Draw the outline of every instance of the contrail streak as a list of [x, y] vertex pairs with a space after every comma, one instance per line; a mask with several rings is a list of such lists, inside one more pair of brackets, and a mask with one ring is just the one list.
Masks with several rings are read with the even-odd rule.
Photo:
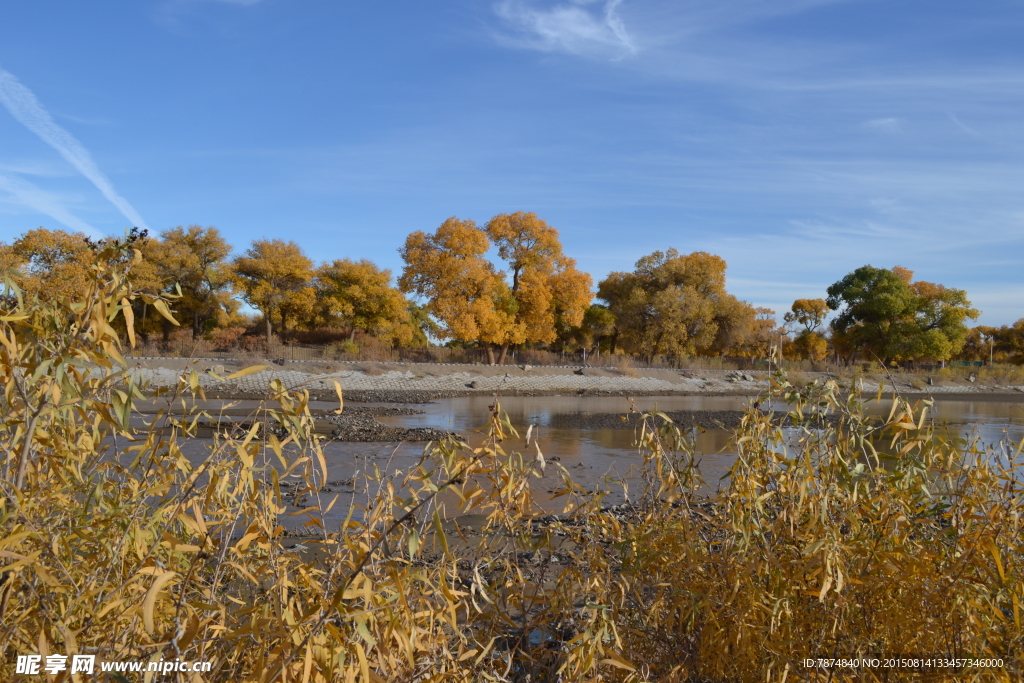
[[136, 227], [147, 229], [145, 222], [135, 209], [115, 191], [111, 182], [97, 166], [88, 151], [67, 131], [55, 123], [53, 119], [30, 90], [20, 83], [14, 75], [0, 67], [0, 100], [14, 118], [52, 147], [67, 161], [98, 188], [103, 195]]
[[85, 233], [95, 239], [104, 237], [103, 233], [77, 217], [67, 210], [57, 198], [32, 184], [18, 178], [0, 174], [0, 190], [6, 191], [20, 204], [47, 215], [68, 227]]

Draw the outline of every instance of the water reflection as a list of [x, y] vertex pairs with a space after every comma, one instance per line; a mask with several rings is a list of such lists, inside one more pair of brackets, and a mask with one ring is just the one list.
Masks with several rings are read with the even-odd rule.
[[[603, 476], [627, 476], [631, 467], [640, 463], [633, 429], [576, 429], [552, 426], [557, 415], [574, 414], [624, 413], [630, 411], [630, 401], [621, 397], [595, 397], [563, 396], [521, 397], [500, 398], [502, 409], [507, 412], [514, 426], [524, 432], [528, 424], [537, 424], [533, 434], [539, 434], [541, 447], [549, 460], [556, 458], [582, 484], [590, 488], [599, 484]], [[1018, 443], [1024, 438], [1024, 403], [1009, 401], [939, 399], [928, 412], [929, 417], [935, 419], [941, 434], [991, 444], [1006, 440]], [[485, 423], [493, 398], [477, 396], [444, 399], [417, 407], [425, 412], [420, 415], [388, 417], [380, 420], [403, 426], [434, 426], [462, 433], [472, 442], [480, 437], [479, 430]], [[663, 396], [635, 398], [632, 403], [641, 411], [656, 409], [668, 412], [684, 410], [743, 410], [754, 399], [740, 396]], [[732, 464], [736, 455], [727, 450], [730, 433], [725, 430], [707, 430], [695, 434], [701, 471], [706, 481], [714, 487]], [[891, 399], [867, 402], [869, 414], [887, 416], [892, 404]], [[762, 404], [763, 409], [788, 410], [784, 404]]]
[[[505, 444], [506, 450], [523, 450], [526, 427], [535, 423], [534, 435], [550, 464], [542, 477], [534, 481], [534, 491], [546, 511], [559, 512], [563, 502], [552, 495], [561, 487], [561, 466], [571, 475], [574, 481], [588, 490], [612, 488], [607, 503], [622, 503], [625, 495], [638, 496], [643, 484], [636, 471], [641, 460], [634, 443], [634, 429], [577, 429], [552, 426], [557, 415], [578, 414], [621, 413], [630, 411], [630, 403], [622, 397], [502, 397], [501, 405], [521, 434]], [[343, 496], [328, 518], [339, 523], [349, 507], [343, 501], [359, 499], [342, 482], [375, 468], [383, 472], [408, 471], [422, 455], [424, 444], [363, 443], [329, 442], [324, 447], [332, 495]], [[951, 401], [937, 401], [929, 415], [937, 420], [948, 435], [967, 439], [976, 438], [990, 445], [1006, 439], [1018, 443], [1024, 438], [1024, 404], [1005, 401]], [[381, 417], [380, 421], [402, 426], [432, 426], [459, 432], [474, 446], [482, 441], [492, 397], [464, 397], [439, 400], [427, 405], [409, 405], [423, 411], [420, 415]], [[727, 450], [730, 434], [727, 430], [708, 430], [695, 433], [700, 470], [705, 480], [713, 489], [731, 466], [736, 456]], [[744, 396], [639, 397], [634, 402], [638, 410], [743, 410], [752, 399]], [[210, 439], [192, 439], [182, 444], [186, 455], [197, 464], [208, 452]], [[866, 408], [873, 414], [887, 415], [892, 401], [870, 402]], [[613, 481], [627, 484], [626, 494]], [[301, 518], [289, 518], [299, 524]]]

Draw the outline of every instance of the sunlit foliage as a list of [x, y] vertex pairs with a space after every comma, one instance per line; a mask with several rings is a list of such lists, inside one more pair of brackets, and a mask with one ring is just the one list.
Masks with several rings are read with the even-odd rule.
[[272, 318], [276, 315], [281, 322], [281, 330], [286, 331], [288, 319], [307, 319], [311, 316], [316, 300], [315, 293], [310, 284], [313, 274], [313, 263], [294, 241], [272, 240], [255, 240], [247, 251], [233, 261], [233, 270], [244, 300], [263, 314], [267, 339], [272, 338]]
[[[531, 212], [496, 215], [483, 230], [472, 221], [450, 218], [431, 235], [419, 231], [410, 234], [400, 252], [406, 264], [399, 282], [403, 291], [412, 292], [426, 299], [428, 310], [439, 320], [441, 338], [484, 344], [493, 357], [494, 347], [501, 348], [500, 363], [510, 345], [534, 342], [551, 343], [557, 338], [557, 325], [579, 325], [591, 299], [591, 276], [576, 270], [574, 260], [563, 255], [557, 232]], [[493, 243], [510, 272], [511, 284], [506, 280], [502, 271], [484, 257]]]
[[391, 271], [380, 268], [366, 259], [357, 262], [343, 258], [321, 266], [315, 273], [315, 286], [320, 314], [329, 325], [336, 324], [350, 329], [350, 341], [354, 340], [357, 331], [362, 330], [378, 338], [398, 343], [410, 343], [414, 334], [410, 319], [409, 303], [399, 290], [391, 285]]
[[92, 252], [85, 234], [39, 228], [25, 232], [10, 245], [0, 244], [0, 269], [12, 273], [13, 279], [24, 291], [37, 294], [44, 299], [74, 295], [82, 291], [86, 284], [89, 266], [92, 261]]
[[964, 347], [957, 357], [962, 360], [979, 361], [985, 361], [992, 360], [998, 363], [1012, 363], [1018, 365], [1024, 365], [1024, 317], [1011, 324], [998, 327], [988, 326], [976, 326], [969, 331]]
[[821, 329], [829, 313], [828, 305], [824, 299], [797, 299], [793, 304], [790, 311], [784, 313], [784, 320], [786, 324], [797, 328], [796, 336], [790, 348], [796, 352], [798, 358], [818, 361], [825, 357], [828, 351], [828, 340], [821, 334]]
[[924, 358], [945, 361], [960, 351], [966, 342], [968, 330], [963, 321], [978, 318], [978, 311], [972, 308], [965, 291], [927, 282], [912, 282], [912, 271], [899, 267], [889, 270], [864, 265], [829, 287], [827, 305], [838, 312], [831, 325], [839, 347], [853, 350], [867, 358], [885, 362]]
[[[866, 657], [918, 653], [1003, 660], [999, 668], [944, 668], [931, 680], [1019, 681], [1024, 643], [1024, 490], [1020, 447], [1005, 443], [989, 446], [941, 436], [928, 419], [928, 405], [893, 399], [887, 418], [869, 419], [854, 386], [848, 393], [831, 381], [798, 390], [777, 373], [770, 394], [783, 413], [748, 410], [730, 445], [738, 458], [720, 488], [701, 481], [693, 439], [655, 412], [643, 417], [637, 436], [643, 464], [628, 491], [629, 505], [607, 506], [620, 481], [585, 491], [555, 462], [548, 462], [530, 431], [518, 434], [495, 402], [483, 433], [474, 446], [452, 439], [428, 446], [417, 463], [400, 471], [365, 470], [344, 494], [325, 490], [327, 467], [305, 393], [274, 383], [268, 403], [235, 429], [221, 429], [198, 459], [182, 452], [201, 415], [179, 399], [202, 394], [197, 372], [187, 370], [159, 413], [143, 422], [133, 408], [143, 389], [126, 373], [111, 320], [132, 318], [131, 299], [140, 295], [164, 315], [167, 302], [133, 290], [128, 271], [142, 260], [129, 242], [103, 244], [79, 297], [46, 301], [11, 287], [0, 315], [0, 378], [6, 394], [0, 426], [0, 678], [13, 681], [14, 654], [95, 654], [102, 660], [196, 660], [214, 663], [213, 681], [711, 681], [864, 681], [864, 669], [806, 670], [805, 657]], [[547, 515], [535, 495], [536, 476], [548, 467], [560, 472], [561, 515]], [[288, 548], [282, 521], [291, 504], [313, 535]], [[478, 534], [467, 538], [464, 522], [473, 513]], [[899, 671], [899, 680], [925, 680], [919, 672]], [[341, 525], [326, 522], [331, 509], [345, 517]]]
[[[196, 339], [213, 324], [221, 313], [230, 313], [236, 306], [231, 297], [234, 291], [234, 283], [228, 259], [231, 248], [216, 228], [193, 225], [187, 228], [179, 227], [163, 231], [158, 239], [148, 239], [142, 244], [143, 262], [140, 266], [148, 278], [159, 282], [161, 291], [182, 293], [174, 300], [173, 309], [178, 319], [189, 324]], [[136, 286], [140, 285], [138, 268], [133, 276]]]
[[633, 273], [613, 272], [599, 284], [598, 296], [606, 302], [616, 321], [615, 345], [628, 352], [645, 354], [698, 355], [716, 355], [741, 348], [755, 326], [756, 312], [750, 305], [740, 301], [726, 291], [726, 263], [721, 257], [703, 252], [681, 255], [673, 248], [665, 252], [657, 251], [638, 260]]

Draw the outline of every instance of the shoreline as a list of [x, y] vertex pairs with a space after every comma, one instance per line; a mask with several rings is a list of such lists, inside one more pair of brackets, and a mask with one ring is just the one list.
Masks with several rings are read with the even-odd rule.
[[[169, 359], [129, 359], [129, 372], [150, 387], [174, 387], [181, 373], [193, 370], [199, 374], [200, 385], [209, 398], [261, 400], [269, 395], [271, 382], [278, 380], [288, 389], [308, 389], [312, 401], [337, 401], [336, 382], [340, 385], [345, 400], [357, 403], [429, 403], [440, 399], [482, 396], [636, 397], [641, 396], [761, 396], [769, 387], [768, 374], [762, 371], [686, 370], [623, 367], [507, 366], [360, 362], [356, 363], [312, 362], [288, 362], [283, 365], [271, 361], [223, 360], [212, 364], [209, 360]], [[928, 378], [937, 384], [922, 388], [922, 375], [893, 375], [896, 392], [889, 380], [862, 376], [857, 380], [865, 397], [876, 395], [881, 380], [885, 385], [883, 396], [890, 398], [896, 393], [910, 400], [1024, 402], [1024, 385], [989, 385], [973, 383], [961, 377]], [[834, 376], [826, 373], [790, 372], [791, 381], [801, 384]], [[264, 365], [264, 370], [232, 380], [225, 380], [228, 375], [254, 365]], [[849, 386], [851, 378], [838, 377], [840, 384]]]

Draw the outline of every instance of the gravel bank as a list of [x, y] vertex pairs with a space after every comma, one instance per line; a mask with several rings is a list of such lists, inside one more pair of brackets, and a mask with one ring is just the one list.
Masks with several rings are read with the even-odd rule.
[[329, 414], [320, 415], [319, 418], [335, 426], [331, 433], [333, 440], [352, 442], [419, 442], [436, 441], [449, 436], [460, 436], [456, 433], [429, 427], [401, 428], [383, 424], [374, 419], [377, 416], [417, 414], [421, 412], [410, 409], [354, 406], [348, 406], [341, 415]]
[[[636, 429], [640, 420], [640, 413], [617, 413], [575, 414], [568, 413], [553, 415], [550, 427], [568, 429]], [[744, 411], [717, 410], [700, 410], [698, 411], [677, 411], [665, 412], [678, 427], [687, 429], [695, 427], [706, 429], [732, 429], [739, 425]], [[663, 420], [656, 420], [660, 425]]]

